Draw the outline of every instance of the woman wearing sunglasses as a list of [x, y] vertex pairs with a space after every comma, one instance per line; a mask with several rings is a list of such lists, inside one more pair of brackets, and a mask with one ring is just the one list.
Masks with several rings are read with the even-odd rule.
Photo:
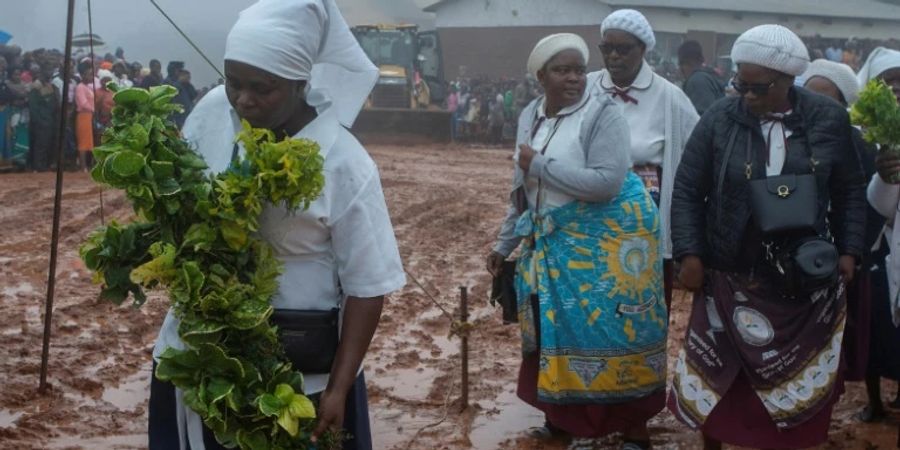
[[[864, 176], [852, 142], [850, 120], [843, 105], [794, 85], [794, 79], [808, 69], [809, 57], [804, 43], [786, 27], [763, 24], [744, 33], [735, 42], [731, 57], [739, 66], [733, 85], [740, 96], [722, 100], [705, 113], [690, 138], [676, 176], [672, 208], [672, 232], [675, 258], [681, 262], [680, 281], [695, 294], [684, 345], [677, 359], [669, 408], [686, 424], [703, 432], [706, 449], [719, 449], [722, 442], [751, 448], [807, 448], [825, 442], [833, 406], [843, 391], [840, 369], [846, 306], [843, 283], [852, 281], [856, 262], [863, 249], [866, 213]], [[821, 250], [812, 266], [829, 269], [819, 273], [801, 264], [808, 248]], [[807, 220], [801, 224], [784, 221], [781, 229], [773, 225], [773, 219], [792, 219], [802, 215]], [[773, 216], [788, 199], [798, 208]]]
[[675, 173], [688, 138], [699, 118], [690, 100], [681, 89], [655, 73], [643, 57], [656, 46], [654, 33], [646, 18], [639, 11], [624, 9], [613, 12], [601, 24], [602, 39], [599, 47], [603, 56], [606, 69], [588, 75], [588, 85], [594, 90], [608, 93], [622, 108], [631, 132], [631, 156], [634, 170], [641, 178], [660, 209], [661, 227], [661, 244], [663, 248], [665, 300], [667, 307], [671, 302], [672, 287], [674, 282], [669, 221], [672, 191]]

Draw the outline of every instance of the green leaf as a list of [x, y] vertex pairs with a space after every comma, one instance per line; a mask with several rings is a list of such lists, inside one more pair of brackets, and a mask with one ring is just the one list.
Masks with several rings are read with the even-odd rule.
[[177, 181], [171, 178], [167, 178], [162, 180], [157, 184], [159, 196], [171, 196], [181, 192], [181, 187]]
[[284, 405], [288, 405], [292, 400], [294, 394], [294, 390], [290, 385], [284, 384], [280, 384], [276, 386], [274, 394], [281, 402]]
[[150, 166], [154, 173], [154, 177], [159, 180], [161, 180], [174, 177], [175, 173], [174, 164], [170, 161], [151, 161]]
[[141, 104], [146, 103], [150, 100], [150, 93], [146, 90], [139, 88], [130, 88], [119, 91], [113, 97], [115, 103], [118, 105], [133, 107]]
[[120, 177], [125, 178], [135, 175], [144, 167], [145, 163], [144, 156], [134, 151], [124, 151], [113, 154], [105, 163], [110, 164], [110, 168], [114, 173]]
[[223, 221], [220, 226], [220, 230], [223, 238], [232, 250], [241, 250], [247, 245], [248, 239], [248, 233], [243, 227], [232, 221]]
[[121, 305], [127, 298], [128, 294], [128, 290], [118, 286], [113, 288], [106, 288], [102, 289], [100, 295], [100, 299], [105, 301], [109, 301], [117, 305]]
[[269, 440], [266, 434], [262, 431], [257, 430], [250, 433], [247, 433], [242, 430], [238, 432], [238, 440], [242, 449], [251, 450], [269, 450], [270, 448]]
[[215, 377], [210, 380], [207, 388], [209, 395], [209, 399], [210, 403], [215, 403], [223, 399], [234, 390], [235, 384], [221, 378]]
[[199, 156], [193, 153], [188, 153], [183, 155], [178, 158], [178, 162], [179, 166], [186, 168], [197, 169], [202, 170], [207, 168], [207, 165], [203, 159]]
[[301, 419], [311, 419], [316, 417], [315, 406], [309, 398], [305, 396], [295, 394], [291, 402], [288, 406], [289, 411], [292, 416]]
[[154, 258], [131, 271], [129, 278], [131, 282], [146, 286], [153, 282], [164, 283], [170, 283], [178, 273], [175, 267], [175, 261], [177, 254], [177, 250], [174, 246], [160, 242], [156, 242], [150, 246], [149, 252]]
[[297, 417], [292, 416], [288, 410], [284, 408], [279, 415], [277, 423], [292, 437], [296, 437], [299, 431], [299, 421]]
[[260, 412], [266, 416], [277, 416], [286, 405], [274, 395], [270, 394], [264, 394], [257, 399]]

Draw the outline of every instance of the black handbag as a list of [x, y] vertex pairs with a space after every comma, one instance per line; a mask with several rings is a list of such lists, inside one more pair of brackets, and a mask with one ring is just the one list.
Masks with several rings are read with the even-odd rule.
[[492, 306], [499, 303], [502, 309], [502, 318], [504, 325], [509, 324], [518, 323], [518, 315], [517, 294], [515, 288], [515, 281], [517, 261], [511, 261], [507, 260], [503, 262], [500, 274], [493, 278], [490, 301]]
[[788, 296], [798, 298], [804, 298], [817, 291], [834, 285], [839, 279], [839, 254], [832, 240], [818, 234], [815, 228], [819, 213], [818, 192], [812, 149], [809, 150], [813, 174], [789, 174], [752, 180], [752, 163], [751, 140], [747, 141], [746, 175], [750, 188], [750, 201], [753, 218], [765, 241], [766, 260], [775, 269]]
[[770, 236], [788, 232], [792, 233], [803, 232], [814, 232], [818, 213], [817, 183], [814, 175], [810, 174], [796, 175], [790, 175], [773, 176], [749, 181], [751, 210], [755, 222], [760, 231], [766, 236]]
[[331, 310], [300, 310], [276, 309], [271, 317], [271, 324], [277, 327], [279, 338], [281, 342], [286, 356], [292, 364], [294, 369], [304, 373], [312, 373], [319, 374], [330, 373], [338, 349], [339, 337], [339, 309], [335, 308]]
[[792, 297], [804, 297], [815, 292], [835, 285], [839, 279], [839, 254], [835, 245], [828, 240], [818, 236], [812, 236], [792, 241], [780, 249], [774, 257], [774, 265], [782, 279], [788, 295]]

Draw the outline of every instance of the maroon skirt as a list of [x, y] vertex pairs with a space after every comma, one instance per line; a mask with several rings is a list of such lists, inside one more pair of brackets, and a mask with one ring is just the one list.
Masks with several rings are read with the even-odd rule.
[[[828, 404], [810, 419], [795, 427], [779, 430], [756, 393], [743, 373], [739, 374], [725, 395], [712, 411], [701, 428], [702, 433], [712, 439], [728, 444], [743, 447], [773, 449], [791, 449], [815, 447], [827, 441], [833, 407], [843, 393], [843, 382], [839, 371], [832, 397]], [[669, 394], [668, 407], [678, 417], [674, 394]]]
[[524, 357], [520, 369], [517, 388], [517, 396], [530, 405], [542, 411], [551, 424], [578, 438], [597, 438], [617, 432], [624, 432], [632, 428], [643, 425], [665, 407], [665, 391], [661, 390], [646, 397], [627, 402], [614, 404], [554, 404], [539, 401], [537, 397], [537, 383], [539, 367], [538, 355], [534, 354]]

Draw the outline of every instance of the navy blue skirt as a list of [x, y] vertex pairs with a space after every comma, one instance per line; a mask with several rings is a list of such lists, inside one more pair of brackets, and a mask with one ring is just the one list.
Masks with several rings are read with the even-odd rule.
[[900, 381], [900, 328], [893, 326], [888, 281], [885, 268], [882, 263], [876, 271], [871, 272], [871, 305], [870, 342], [867, 375], [876, 376]]
[[[177, 427], [175, 388], [171, 383], [160, 381], [155, 376], [151, 376], [148, 434], [149, 438], [149, 450], [179, 450], [178, 425]], [[348, 394], [345, 406], [344, 431], [351, 435], [349, 439], [345, 440], [342, 449], [347, 450], [372, 450], [371, 431], [369, 422], [367, 393], [364, 375], [360, 373]], [[204, 443], [206, 450], [226, 450], [216, 440], [211, 430], [204, 426]], [[318, 399], [318, 393], [310, 396], [315, 403]], [[155, 373], [156, 363], [154, 362], [153, 373]]]

